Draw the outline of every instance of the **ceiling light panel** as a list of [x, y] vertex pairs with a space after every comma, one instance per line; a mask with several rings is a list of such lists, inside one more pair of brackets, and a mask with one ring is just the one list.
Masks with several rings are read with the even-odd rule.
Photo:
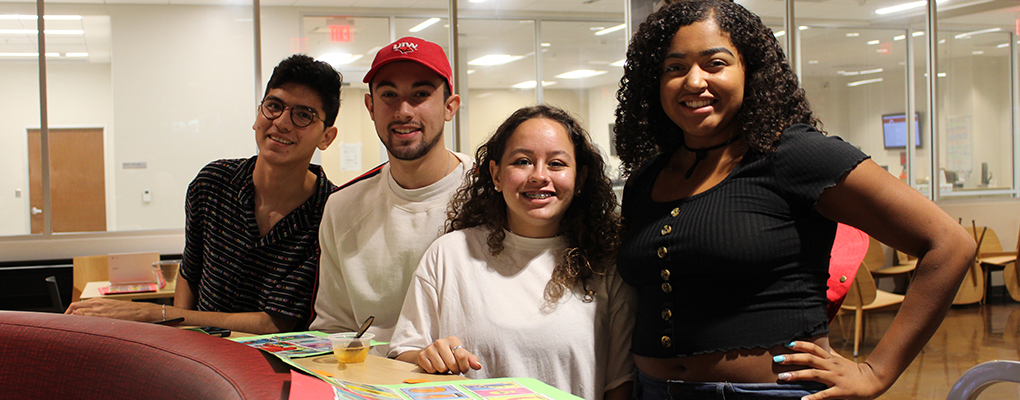
[[927, 3], [927, 1], [915, 1], [913, 2], [903, 3], [898, 5], [882, 8], [875, 10], [875, 14], [882, 15], [889, 14], [899, 12], [911, 10], [924, 7]]
[[610, 33], [622, 30], [626, 27], [626, 24], [620, 24], [615, 26], [614, 26], [600, 30], [596, 32], [595, 31], [595, 35], [600, 36]]
[[409, 29], [409, 32], [415, 33], [419, 32], [440, 21], [440, 18], [433, 17], [428, 19], [421, 23]]
[[477, 58], [468, 62], [469, 65], [482, 66], [502, 65], [514, 61], [521, 59], [524, 56], [520, 56], [501, 54], [494, 54]]
[[867, 84], [876, 83], [882, 82], [884, 80], [881, 78], [874, 78], [876, 79], [871, 79], [863, 80], [852, 82], [846, 84], [847, 87], [853, 87]]
[[556, 75], [557, 78], [564, 79], [579, 79], [591, 77], [601, 75], [607, 73], [607, 71], [602, 71], [583, 69], [579, 69]]

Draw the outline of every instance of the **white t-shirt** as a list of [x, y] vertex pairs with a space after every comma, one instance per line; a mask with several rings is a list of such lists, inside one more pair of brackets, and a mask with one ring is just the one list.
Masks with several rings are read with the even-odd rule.
[[[389, 341], [413, 272], [426, 248], [442, 233], [449, 201], [463, 181], [467, 167], [474, 162], [466, 155], [454, 153], [462, 161], [458, 168], [436, 183], [419, 189], [402, 189], [392, 177], [388, 163], [375, 173], [369, 173], [331, 195], [325, 206], [319, 232], [321, 254], [314, 309], [316, 315], [309, 329], [328, 332], [355, 331], [368, 316], [375, 315], [375, 320], [369, 331], [375, 334], [377, 341]], [[375, 346], [372, 353], [385, 356], [388, 346]]]
[[586, 399], [601, 399], [605, 391], [633, 379], [633, 363], [629, 349], [634, 320], [635, 293], [612, 269], [602, 278], [595, 278], [588, 287], [596, 292], [593, 302], [584, 303], [581, 289], [565, 293], [556, 304], [548, 304], [543, 295], [556, 262], [566, 245], [563, 238], [525, 238], [507, 231], [503, 251], [497, 259], [491, 255], [486, 240], [488, 230], [476, 227], [444, 234], [429, 247], [416, 270], [391, 341], [391, 357], [407, 351], [423, 349], [437, 339], [456, 336], [462, 340], [466, 349], [480, 358], [482, 369], [466, 373], [467, 378], [522, 377], [535, 378]]

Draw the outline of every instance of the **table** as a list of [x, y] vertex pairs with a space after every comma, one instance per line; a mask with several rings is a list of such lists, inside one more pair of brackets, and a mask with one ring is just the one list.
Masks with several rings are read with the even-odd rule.
[[[365, 362], [349, 364], [340, 364], [332, 353], [331, 353], [318, 356], [291, 359], [291, 362], [311, 371], [321, 374], [325, 372], [335, 379], [360, 383], [381, 385], [396, 384], [401, 384], [407, 379], [422, 379], [433, 382], [467, 379], [458, 375], [443, 375], [426, 373], [417, 365], [372, 354], [369, 354]], [[240, 332], [232, 332], [229, 338], [256, 336], [252, 334]]]
[[322, 371], [332, 374], [334, 379], [370, 384], [401, 384], [407, 379], [422, 379], [433, 382], [467, 379], [458, 375], [426, 374], [421, 368], [414, 364], [370, 354], [364, 363], [340, 364], [332, 353], [331, 353], [319, 356], [293, 359], [291, 361], [307, 369], [321, 374]]
[[134, 301], [132, 300], [151, 299], [173, 298], [175, 290], [175, 282], [170, 282], [164, 287], [154, 292], [125, 293], [121, 294], [113, 294], [103, 295], [99, 293], [99, 288], [111, 285], [109, 281], [94, 281], [87, 283], [81, 294], [81, 300], [85, 300], [93, 298], [103, 298]]

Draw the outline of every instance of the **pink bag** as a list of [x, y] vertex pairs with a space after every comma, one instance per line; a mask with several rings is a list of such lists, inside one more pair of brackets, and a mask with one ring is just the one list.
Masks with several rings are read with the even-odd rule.
[[869, 246], [869, 239], [867, 234], [851, 226], [839, 223], [830, 256], [829, 277], [827, 284], [828, 288], [826, 293], [829, 303], [827, 309], [830, 322], [834, 319], [849, 290], [858, 269], [861, 265]]

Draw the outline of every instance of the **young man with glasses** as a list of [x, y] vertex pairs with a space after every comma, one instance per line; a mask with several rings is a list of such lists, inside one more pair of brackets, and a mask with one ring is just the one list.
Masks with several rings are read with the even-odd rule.
[[259, 153], [248, 159], [230, 159], [214, 161], [203, 168], [189, 186], [186, 203], [186, 242], [173, 307], [154, 304], [98, 299], [72, 304], [66, 313], [143, 321], [157, 321], [183, 317], [185, 325], [214, 326], [248, 333], [270, 333], [304, 329], [311, 315], [311, 304], [319, 253], [318, 229], [327, 197], [337, 189], [327, 178], [321, 167], [310, 163], [316, 149], [325, 150], [337, 136], [337, 129], [333, 126], [339, 110], [341, 75], [328, 64], [304, 55], [294, 55], [284, 60], [275, 68], [262, 101], [258, 107], [253, 127]]
[[[472, 164], [471, 157], [448, 150], [445, 145], [443, 131], [445, 122], [450, 121], [459, 108], [461, 98], [452, 92], [451, 79], [452, 71], [445, 53], [439, 45], [417, 38], [405, 37], [381, 49], [364, 79], [369, 85], [365, 103], [380, 139], [387, 151], [389, 161], [346, 184], [328, 200], [324, 213], [319, 236], [322, 252], [315, 304], [315, 318], [310, 328], [328, 332], [356, 330], [368, 316], [376, 316], [370, 331], [376, 334], [376, 340], [389, 341], [414, 270], [428, 246], [442, 233], [449, 201]], [[373, 347], [374, 354], [385, 355], [388, 350], [384, 345]]]

